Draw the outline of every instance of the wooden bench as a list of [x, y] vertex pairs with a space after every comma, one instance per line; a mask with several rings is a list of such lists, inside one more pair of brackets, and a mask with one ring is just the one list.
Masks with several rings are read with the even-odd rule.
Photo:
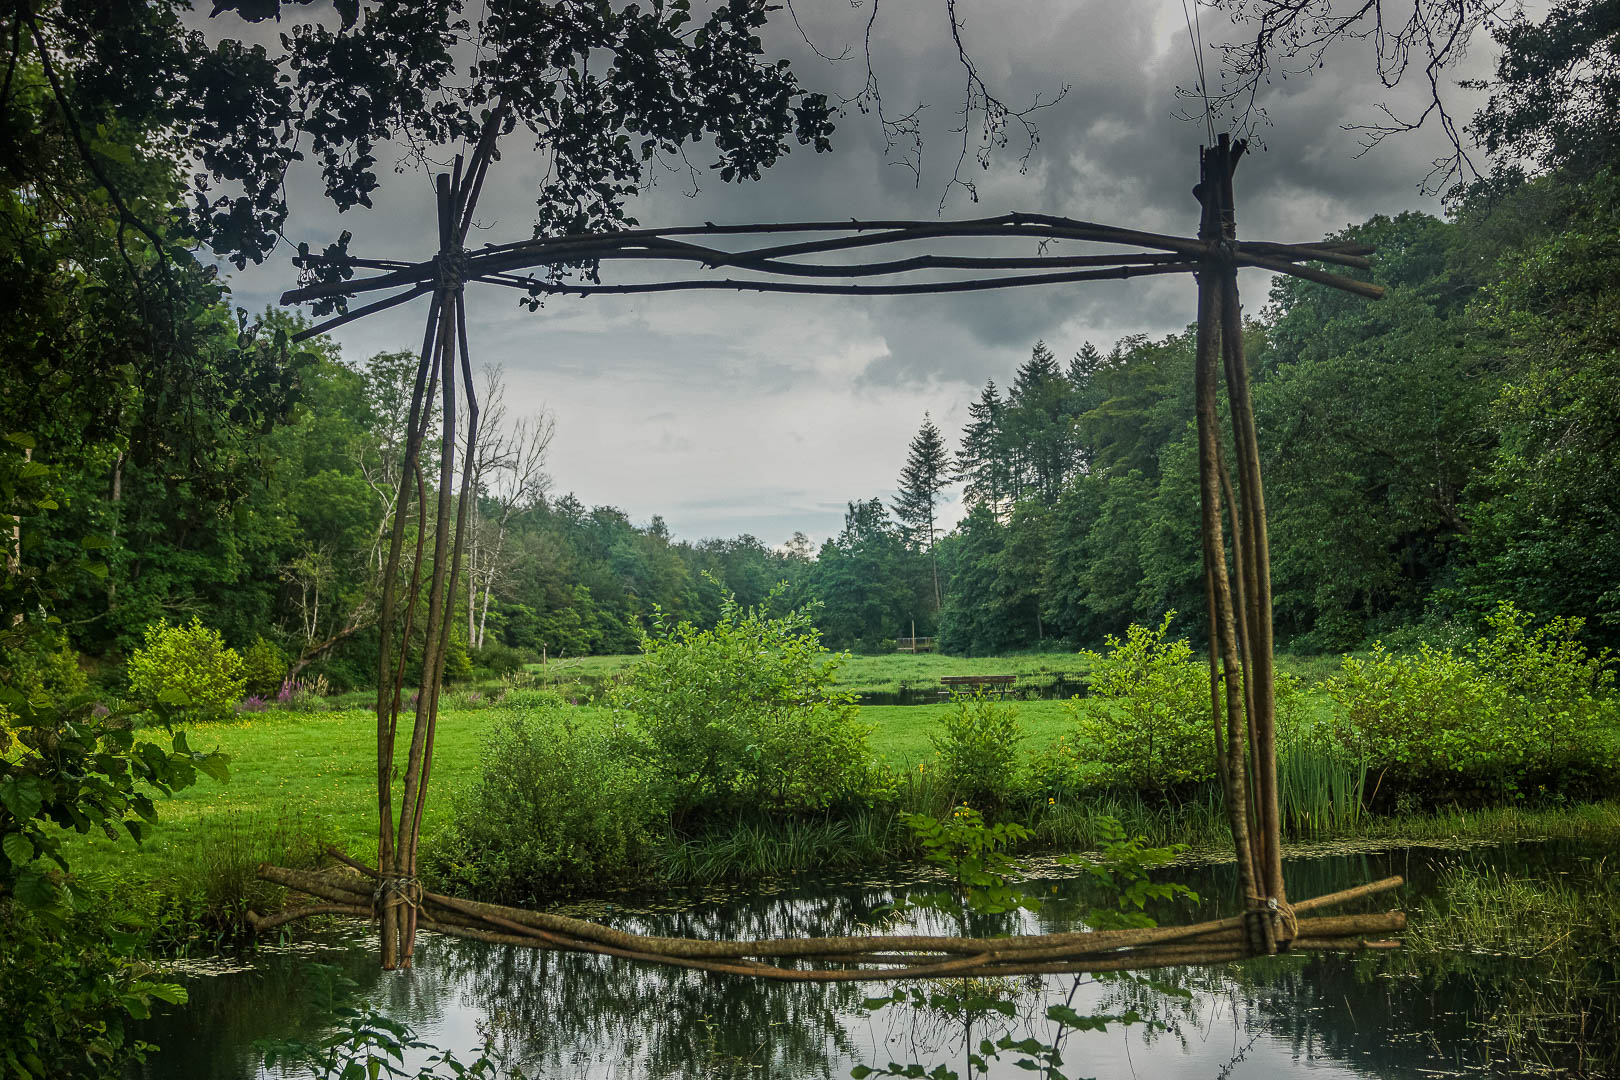
[[940, 682], [946, 687], [941, 692], [941, 696], [947, 696], [959, 690], [975, 692], [980, 690], [1000, 696], [1012, 691], [1018, 675], [968, 675], [966, 676], [949, 676], [941, 677]]

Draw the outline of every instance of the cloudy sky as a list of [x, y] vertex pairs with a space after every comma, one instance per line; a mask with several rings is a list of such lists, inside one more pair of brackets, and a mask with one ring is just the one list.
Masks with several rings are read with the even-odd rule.
[[[1123, 335], [1177, 333], [1193, 316], [1191, 280], [1166, 277], [942, 297], [856, 298], [683, 293], [637, 297], [555, 298], [536, 314], [521, 309], [507, 289], [470, 292], [471, 345], [475, 360], [504, 367], [509, 413], [554, 412], [553, 491], [620, 507], [639, 523], [661, 513], [676, 535], [693, 539], [747, 533], [776, 544], [800, 529], [817, 541], [838, 530], [848, 500], [891, 495], [910, 439], [927, 411], [955, 444], [969, 401], [988, 377], [1004, 385], [1039, 338], [1064, 360], [1088, 340], [1105, 350]], [[874, 40], [874, 66], [891, 112], [924, 105], [921, 176], [896, 162], [872, 117], [850, 109], [826, 155], [798, 148], [755, 184], [724, 185], [714, 176], [661, 176], [633, 210], [645, 225], [809, 219], [962, 217], [1025, 210], [1191, 235], [1198, 211], [1190, 195], [1203, 128], [1179, 118], [1175, 88], [1193, 84], [1193, 54], [1180, 0], [961, 0], [964, 38], [988, 83], [1011, 105], [1068, 94], [1040, 115], [1041, 143], [1022, 171], [1016, 142], [977, 177], [980, 202], [947, 187], [957, 160], [962, 83], [942, 0], [885, 0]], [[1237, 176], [1240, 236], [1306, 241], [1375, 213], [1440, 209], [1418, 187], [1442, 147], [1436, 131], [1403, 136], [1359, 157], [1358, 135], [1343, 125], [1372, 120], [1376, 103], [1421, 110], [1418, 88], [1382, 89], [1365, 53], [1333, 53], [1324, 69], [1269, 86], [1263, 151], [1246, 158]], [[325, 214], [311, 177], [293, 176], [291, 235], [321, 246], [347, 227], [356, 255], [424, 259], [433, 245], [431, 179], [407, 172], [388, 179], [371, 213]], [[819, 59], [784, 18], [766, 45], [791, 59], [804, 82], [835, 95], [857, 91], [867, 73], [858, 45], [868, 9], [845, 0], [797, 0], [796, 10], [807, 37], [824, 53], [855, 57], [839, 64]], [[514, 142], [490, 175], [472, 243], [498, 243], [530, 236], [541, 163]], [[425, 300], [341, 328], [335, 335], [350, 359], [419, 344]], [[291, 263], [279, 259], [231, 276], [237, 304], [260, 310], [296, 281]], [[1245, 270], [1249, 305], [1262, 300], [1268, 276]], [[1233, 34], [1207, 10], [1201, 14], [1206, 42]], [[1491, 59], [1481, 43], [1468, 68], [1479, 72]], [[1460, 90], [1454, 98], [1463, 116], [1472, 111]]]

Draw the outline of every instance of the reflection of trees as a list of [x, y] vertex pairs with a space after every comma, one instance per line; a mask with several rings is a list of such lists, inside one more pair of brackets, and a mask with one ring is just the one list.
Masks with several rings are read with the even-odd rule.
[[[845, 1024], [869, 989], [855, 984], [776, 984], [577, 954], [562, 954], [448, 941], [431, 953], [432, 965], [461, 986], [465, 1000], [486, 1010], [500, 1034], [512, 1038], [518, 1057], [541, 1076], [591, 1072], [582, 1055], [636, 1075], [723, 1075], [734, 1067], [755, 1074], [830, 1078], [843, 1073], [843, 1062], [855, 1052]], [[615, 920], [617, 925], [643, 932], [705, 938], [724, 937], [839, 936], [857, 931], [890, 896], [885, 890], [858, 889], [835, 894], [770, 899]]]
[[[485, 1017], [531, 1076], [832, 1077], [845, 1076], [851, 1061], [947, 1062], [961, 1071], [964, 1028], [959, 1012], [892, 1006], [870, 1016], [859, 1003], [882, 988], [863, 984], [775, 984], [577, 954], [557, 954], [430, 936], [409, 976], [379, 977], [373, 949], [308, 956], [259, 954], [254, 971], [192, 981], [193, 1005], [156, 1020], [140, 1034], [166, 1048], [142, 1077], [251, 1078], [257, 1060], [248, 1047], [258, 1037], [314, 1037], [323, 1023], [309, 960], [339, 964], [367, 1001], [429, 1035], [442, 1022]], [[980, 1016], [973, 1021], [972, 1042], [1003, 1033], [1050, 1038], [1045, 1007], [1068, 999], [1081, 1014], [1137, 1012], [1156, 1026], [1134, 1028], [1130, 1044], [1148, 1048], [1149, 1076], [1173, 1071], [1194, 1032], [1227, 1013], [1252, 1034], [1280, 1041], [1298, 1060], [1347, 1061], [1377, 1076], [1417, 1077], [1427, 1070], [1463, 1067], [1498, 1073], [1535, 1069], [1573, 1076], [1620, 1075], [1620, 1007], [1614, 957], [1590, 957], [1590, 949], [1572, 945], [1550, 954], [1510, 957], [1451, 951], [1258, 959], [1217, 968], [1164, 970], [1129, 976], [1008, 980], [1002, 991], [1016, 1005], [1014, 1017]], [[838, 936], [870, 930], [952, 932], [952, 920], [936, 911], [883, 912], [894, 891], [864, 884], [705, 903], [688, 910], [611, 914], [613, 924], [650, 933], [710, 938]], [[1289, 887], [1299, 897], [1398, 871], [1422, 885], [1405, 893], [1409, 911], [1440, 874], [1487, 864], [1546, 876], [1569, 867], [1567, 856], [1522, 845], [1498, 854], [1416, 850], [1404, 856], [1355, 854], [1289, 864]], [[1047, 901], [1038, 913], [1001, 916], [976, 931], [999, 934], [1069, 929], [1103, 898], [1085, 878], [1030, 883]], [[1166, 921], [1228, 914], [1237, 907], [1232, 868], [1219, 866], [1171, 869], [1204, 896], [1197, 912], [1159, 912]], [[1079, 1034], [1064, 1049], [1070, 1062], [1085, 1061], [1097, 1035]], [[1447, 917], [1441, 893], [1431, 918]], [[1166, 984], [1191, 996], [1164, 995]]]
[[328, 1027], [334, 982], [324, 967], [328, 964], [367, 995], [380, 980], [375, 947], [357, 939], [340, 950], [313, 953], [262, 951], [252, 957], [253, 969], [218, 975], [200, 975], [181, 979], [192, 999], [186, 1008], [162, 1009], [138, 1030], [138, 1037], [160, 1047], [138, 1074], [144, 1080], [201, 1077], [220, 1080], [257, 1077], [263, 1057], [253, 1050], [254, 1041], [271, 1038], [316, 1038]]

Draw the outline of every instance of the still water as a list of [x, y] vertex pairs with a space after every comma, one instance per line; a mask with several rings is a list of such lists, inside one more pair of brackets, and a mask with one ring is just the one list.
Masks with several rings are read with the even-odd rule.
[[[1063, 1044], [1067, 1075], [1106, 1078], [1434, 1077], [1487, 1075], [1620, 1076], [1620, 989], [1613, 956], [1591, 957], [1549, 924], [1547, 935], [1516, 943], [1482, 931], [1472, 943], [1453, 932], [1430, 936], [1431, 947], [1391, 953], [1270, 958], [1215, 968], [1174, 969], [1145, 976], [1020, 978], [995, 989], [1015, 1003], [1015, 1018], [979, 1018], [967, 1034], [960, 1017], [898, 1005], [869, 1013], [861, 1003], [880, 986], [772, 984], [590, 956], [547, 953], [432, 936], [420, 940], [414, 972], [381, 973], [373, 939], [358, 931], [309, 934], [184, 974], [191, 1001], [154, 1019], [140, 1034], [160, 1047], [140, 1076], [170, 1080], [231, 1080], [284, 1075], [264, 1069], [256, 1041], [274, 1037], [318, 1038], [334, 972], [357, 984], [359, 1000], [412, 1026], [420, 1039], [468, 1058], [488, 1033], [530, 1078], [835, 1078], [859, 1064], [944, 1063], [966, 1075], [964, 1038], [1050, 1036], [1046, 1005], [1067, 1000], [1080, 1014], [1137, 1012], [1152, 1022], [1070, 1035]], [[792, 881], [767, 890], [624, 896], [563, 910], [654, 933], [737, 937], [844, 934], [909, 926], [952, 932], [937, 914], [893, 916], [883, 906], [929, 883], [897, 878]], [[1400, 904], [1417, 921], [1451, 919], [1446, 906], [1471, 878], [1552, 882], [1577, 888], [1607, 872], [1603, 851], [1564, 844], [1524, 843], [1500, 847], [1418, 847], [1379, 851], [1295, 851], [1287, 864], [1290, 894], [1301, 899], [1398, 873], [1410, 882], [1397, 896], [1376, 898], [1373, 909]], [[1036, 865], [1026, 886], [1046, 899], [1039, 912], [971, 927], [977, 933], [1074, 929], [1097, 896], [1068, 868]], [[1163, 921], [1214, 917], [1237, 909], [1232, 867], [1181, 863], [1159, 875], [1194, 886], [1203, 900], [1160, 915]], [[1027, 1076], [1008, 1055], [991, 1076]]]

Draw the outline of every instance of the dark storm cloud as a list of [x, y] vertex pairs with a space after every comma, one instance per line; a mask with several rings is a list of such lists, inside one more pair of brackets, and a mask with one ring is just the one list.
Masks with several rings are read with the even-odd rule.
[[[822, 538], [838, 529], [846, 500], [888, 492], [924, 409], [954, 438], [967, 401], [988, 376], [1004, 384], [1038, 338], [1064, 360], [1088, 339], [1104, 349], [1128, 333], [1178, 333], [1192, 317], [1193, 287], [1184, 279], [1148, 278], [1136, 281], [918, 298], [807, 298], [700, 293], [628, 298], [553, 299], [532, 315], [503, 290], [473, 295], [470, 308], [475, 355], [505, 366], [514, 414], [549, 404], [560, 416], [552, 469], [560, 489], [624, 507], [638, 520], [659, 512], [683, 535], [755, 534], [776, 541], [798, 528]], [[1175, 87], [1193, 83], [1193, 60], [1179, 0], [1153, 3], [961, 0], [965, 40], [986, 82], [1014, 108], [1069, 90], [1061, 102], [1038, 113], [1041, 143], [1023, 166], [1017, 130], [986, 171], [967, 161], [980, 201], [949, 183], [960, 154], [963, 81], [942, 0], [884, 0], [874, 36], [873, 64], [891, 115], [923, 105], [921, 176], [904, 166], [905, 145], [888, 150], [873, 116], [848, 109], [827, 155], [797, 147], [759, 183], [728, 185], [708, 170], [710, 148], [699, 144], [687, 154], [699, 190], [686, 171], [661, 172], [634, 208], [642, 223], [737, 222], [820, 218], [978, 216], [1027, 209], [1180, 234], [1196, 231], [1197, 208], [1191, 197], [1203, 127], [1178, 118]], [[1347, 124], [1371, 120], [1379, 100], [1408, 113], [1422, 105], [1415, 91], [1379, 88], [1368, 55], [1352, 47], [1334, 54], [1327, 69], [1268, 86], [1264, 103], [1273, 122], [1237, 177], [1241, 235], [1307, 241], [1378, 212], [1439, 208], [1416, 190], [1441, 147], [1429, 132], [1394, 140], [1363, 157]], [[348, 227], [356, 253], [391, 258], [425, 258], [431, 243], [432, 181], [410, 169], [386, 180], [374, 212], [339, 216], [324, 208], [319, 181], [306, 170], [290, 177], [294, 237], [322, 245]], [[832, 65], [816, 56], [785, 17], [774, 20], [767, 47], [791, 58], [803, 81], [834, 94], [852, 95], [867, 77], [859, 43], [870, 8], [838, 0], [798, 0], [795, 10], [806, 33], [826, 53], [851, 48], [851, 59]], [[490, 176], [473, 243], [502, 242], [530, 235], [543, 166], [518, 136]], [[420, 344], [419, 303], [342, 329], [337, 336], [350, 357]], [[235, 276], [237, 302], [254, 309], [272, 301], [294, 278], [283, 258]], [[1264, 302], [1267, 276], [1245, 272], [1245, 301], [1252, 309]], [[1226, 33], [1204, 12], [1206, 42]]]

